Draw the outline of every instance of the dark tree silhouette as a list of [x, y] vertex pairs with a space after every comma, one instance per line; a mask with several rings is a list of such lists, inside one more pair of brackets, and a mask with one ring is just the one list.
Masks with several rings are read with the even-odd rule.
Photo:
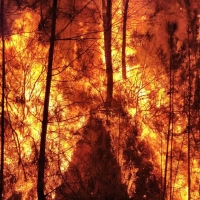
[[52, 25], [51, 32], [50, 45], [49, 52], [47, 73], [46, 84], [45, 96], [44, 105], [43, 115], [42, 126], [41, 138], [40, 145], [40, 150], [38, 164], [38, 171], [37, 190], [38, 198], [39, 200], [43, 200], [45, 199], [44, 188], [45, 183], [44, 182], [45, 161], [46, 159], [45, 153], [46, 141], [47, 130], [48, 120], [48, 112], [49, 106], [50, 94], [52, 75], [53, 60], [54, 50], [55, 40], [56, 22], [57, 4], [57, 0], [53, 0], [52, 9]]
[[111, 45], [112, 33], [112, 0], [102, 0], [103, 21], [104, 35], [104, 45], [105, 55], [106, 65], [107, 83], [107, 91], [106, 102], [107, 106], [110, 106], [112, 101], [113, 95], [113, 76], [112, 57]]
[[126, 32], [127, 22], [128, 8], [129, 0], [124, 0], [123, 3], [124, 8], [123, 13], [123, 32], [122, 36], [123, 34], [122, 45], [122, 75], [123, 79], [126, 79]]

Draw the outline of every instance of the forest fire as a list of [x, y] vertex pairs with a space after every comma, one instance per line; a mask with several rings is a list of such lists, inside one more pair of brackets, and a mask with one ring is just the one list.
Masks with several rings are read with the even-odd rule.
[[0, 191], [1, 199], [40, 199], [76, 199], [86, 200], [90, 199], [179, 200], [195, 200], [200, 198], [200, 161], [199, 157], [200, 137], [199, 115], [200, 89], [199, 68], [200, 64], [199, 45], [199, 27], [200, 3], [186, 0], [165, 2], [142, 0], [137, 2], [129, 0], [120, 1], [116, 0], [58, 1], [5, 1], [1, 0], [1, 21], [0, 25], [1, 44], [1, 139]]

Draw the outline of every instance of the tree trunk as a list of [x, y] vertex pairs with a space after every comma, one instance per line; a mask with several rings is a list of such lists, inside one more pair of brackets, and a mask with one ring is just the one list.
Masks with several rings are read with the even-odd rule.
[[5, 46], [4, 29], [4, 0], [1, 0], [1, 30], [2, 48], [2, 93], [1, 112], [1, 159], [0, 184], [0, 199], [4, 198], [2, 197], [4, 185], [4, 147], [5, 143], [4, 139], [5, 135], [5, 125], [4, 127], [5, 121], [5, 110], [4, 106], [5, 100]]
[[188, 82], [188, 126], [187, 124], [188, 130], [188, 138], [187, 136], [188, 142], [188, 200], [192, 199], [191, 198], [191, 170], [190, 165], [191, 161], [190, 154], [191, 148], [190, 150], [191, 146], [190, 142], [191, 128], [191, 106], [192, 90], [192, 82], [191, 77], [192, 79], [191, 75], [192, 77], [191, 68], [191, 61], [190, 52], [189, 43], [190, 45], [189, 28], [190, 28], [188, 25], [188, 32], [187, 30], [188, 34], [188, 73], [189, 77]]
[[[192, 13], [191, 9], [191, 5], [189, 0], [185, 0], [185, 3], [187, 11], [188, 25], [187, 33], [188, 39], [187, 37], [188, 53], [188, 114], [187, 112], [188, 118], [188, 125], [187, 123], [188, 135], [187, 139], [188, 141], [188, 164], [187, 169], [188, 175], [187, 173], [188, 189], [188, 196], [187, 194], [188, 200], [192, 199], [191, 198], [191, 160], [190, 156], [191, 148], [190, 140], [191, 132], [191, 101], [192, 95], [191, 90], [192, 92], [192, 86], [191, 81], [192, 83], [191, 76], [191, 58], [190, 51], [192, 50], [195, 52], [194, 38], [194, 34], [193, 30], [194, 30], [195, 23], [195, 19], [193, 23], [192, 22], [192, 17], [191, 13]], [[193, 32], [192, 37], [191, 39], [190, 37], [190, 31]], [[194, 13], [195, 15], [195, 12]]]
[[104, 37], [105, 58], [106, 62], [106, 66], [107, 84], [107, 88], [106, 105], [109, 106], [110, 106], [112, 101], [113, 95], [113, 76], [112, 59], [111, 40], [112, 36], [111, 38], [112, 31], [111, 33], [112, 23], [111, 25], [112, 21], [112, 0], [102, 0], [103, 19]]
[[123, 31], [122, 46], [122, 77], [125, 81], [126, 77], [126, 32], [127, 22], [128, 6], [129, 0], [124, 0], [123, 3], [123, 9], [124, 7], [123, 14]]
[[[173, 184], [172, 180], [173, 174], [173, 149], [174, 129], [174, 97], [173, 90], [175, 86], [174, 85], [174, 62], [173, 58], [174, 52], [174, 42], [173, 44], [174, 36], [175, 31], [176, 33], [177, 27], [177, 23], [175, 22], [168, 22], [167, 25], [168, 41], [169, 49], [170, 53], [169, 72], [169, 90], [170, 88], [169, 95], [170, 95], [169, 100], [169, 115], [167, 140], [166, 153], [165, 167], [164, 178], [164, 182], [162, 186], [163, 188], [162, 200], [164, 200], [166, 197], [167, 184], [168, 164], [169, 158], [170, 160], [170, 165], [169, 174], [170, 178], [169, 185], [170, 188], [169, 193], [170, 200], [172, 199], [173, 193]], [[171, 149], [170, 154], [169, 153], [169, 149], [170, 151]]]
[[50, 96], [50, 92], [52, 76], [53, 57], [54, 51], [55, 38], [56, 24], [57, 3], [57, 0], [53, 0], [52, 11], [52, 24], [51, 33], [50, 44], [48, 61], [48, 65], [46, 83], [46, 87], [44, 104], [43, 117], [42, 124], [42, 128], [40, 146], [40, 151], [38, 163], [38, 171], [37, 190], [38, 200], [43, 200], [45, 199], [44, 190], [44, 180], [45, 162], [46, 158], [45, 154], [46, 140], [47, 131], [48, 119], [48, 113]]

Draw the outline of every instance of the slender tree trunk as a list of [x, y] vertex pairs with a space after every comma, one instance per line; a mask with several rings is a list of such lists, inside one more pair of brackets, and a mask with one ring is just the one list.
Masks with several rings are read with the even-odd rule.
[[[164, 200], [166, 196], [167, 186], [167, 181], [168, 167], [169, 157], [170, 159], [170, 182], [170, 194], [169, 192], [170, 200], [171, 200], [172, 194], [172, 158], [173, 138], [173, 86], [172, 63], [172, 53], [170, 53], [170, 84], [170, 94], [169, 111], [169, 117], [168, 126], [167, 141], [166, 154], [165, 167], [164, 178], [163, 189], [163, 193], [162, 200]], [[171, 146], [171, 151], [169, 155], [169, 152]], [[172, 38], [169, 39], [172, 40]], [[171, 49], [170, 51], [172, 51]]]
[[128, 8], [129, 0], [124, 0], [123, 3], [124, 8], [123, 13], [123, 31], [122, 46], [122, 77], [125, 81], [126, 77], [126, 34], [127, 20]]
[[109, 107], [110, 106], [112, 101], [113, 95], [113, 76], [112, 57], [111, 43], [112, 27], [112, 0], [102, 0], [103, 19], [104, 37], [105, 58], [106, 62], [106, 66], [107, 82], [107, 90], [106, 103]]
[[4, 139], [5, 135], [5, 125], [4, 127], [5, 121], [5, 109], [4, 105], [5, 101], [5, 46], [4, 29], [4, 0], [1, 0], [1, 30], [2, 48], [2, 95], [1, 110], [2, 108], [1, 115], [1, 159], [0, 184], [0, 199], [4, 198], [2, 197], [4, 185], [4, 147], [5, 143]]
[[44, 104], [43, 117], [42, 124], [42, 128], [40, 146], [40, 150], [38, 164], [38, 173], [37, 188], [38, 200], [43, 200], [45, 199], [44, 188], [45, 185], [44, 180], [45, 162], [46, 158], [45, 154], [46, 140], [47, 131], [48, 119], [48, 113], [50, 96], [50, 92], [52, 76], [53, 57], [54, 51], [55, 38], [56, 24], [57, 3], [57, 0], [53, 0], [52, 11], [52, 24], [51, 33], [50, 44], [48, 61], [48, 65], [46, 83], [46, 87]]
[[187, 128], [188, 126], [188, 139], [187, 137], [188, 141], [188, 200], [192, 199], [191, 198], [191, 179], [190, 175], [191, 177], [190, 160], [190, 153], [191, 149], [190, 151], [191, 146], [190, 143], [191, 127], [191, 103], [192, 93], [191, 76], [191, 66], [190, 49], [189, 45], [190, 43], [190, 39], [189, 34], [190, 30], [189, 29], [189, 25], [188, 28], [188, 75], [189, 73], [188, 88], [189, 92], [188, 97], [188, 123]]
[[171, 135], [170, 144], [171, 149], [170, 154], [170, 200], [174, 199], [173, 198], [173, 151], [174, 135], [174, 86], [174, 69], [173, 71], [172, 67], [174, 64], [174, 60], [173, 62], [172, 56], [174, 53], [173, 49], [171, 49], [170, 64], [170, 112], [171, 114], [170, 118], [171, 122], [170, 127], [171, 132], [170, 137]]
[[[168, 22], [167, 25], [167, 32], [169, 37], [168, 40], [169, 47], [170, 53], [169, 73], [169, 81], [170, 79], [169, 86], [170, 90], [169, 93], [170, 97], [169, 102], [169, 115], [168, 128], [167, 141], [166, 154], [165, 169], [164, 176], [163, 189], [163, 193], [161, 199], [164, 200], [166, 196], [167, 188], [167, 182], [168, 166], [169, 156], [170, 158], [170, 172], [169, 170], [170, 178], [170, 182], [169, 187], [170, 185], [169, 196], [170, 200], [173, 199], [173, 179], [172, 181], [173, 175], [173, 143], [174, 115], [174, 104], [173, 106], [174, 100], [174, 66], [174, 62], [173, 58], [174, 50], [174, 41], [173, 43], [174, 34], [177, 29], [177, 23], [175, 22]], [[170, 154], [169, 155], [169, 150], [171, 150]], [[170, 146], [171, 148], [171, 149], [169, 148]]]

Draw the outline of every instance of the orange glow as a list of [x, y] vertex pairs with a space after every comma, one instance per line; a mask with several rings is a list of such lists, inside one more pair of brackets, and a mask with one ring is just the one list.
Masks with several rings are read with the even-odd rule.
[[[155, 17], [150, 4], [144, 10], [141, 1], [134, 4], [130, 1], [131, 6], [128, 13], [127, 30], [126, 63], [126, 80], [122, 79], [121, 57], [122, 35], [122, 1], [114, 0], [113, 4], [112, 35], [112, 55], [114, 87], [113, 96], [113, 104], [110, 108], [105, 107], [107, 79], [106, 74], [103, 31], [102, 25], [101, 12], [97, 12], [100, 19], [96, 19], [97, 24], [92, 27], [86, 12], [85, 16], [77, 13], [80, 9], [69, 10], [65, 13], [59, 10], [58, 23], [54, 54], [53, 73], [49, 106], [49, 116], [47, 140], [46, 144], [45, 193], [49, 194], [48, 198], [57, 199], [57, 190], [68, 181], [68, 171], [75, 161], [81, 165], [83, 161], [77, 160], [76, 150], [80, 154], [86, 151], [86, 157], [92, 157], [88, 152], [95, 146], [93, 140], [103, 140], [105, 136], [98, 138], [99, 128], [105, 129], [105, 134], [109, 133], [111, 138], [111, 150], [121, 171], [121, 182], [125, 184], [129, 197], [134, 199], [137, 188], [137, 183], [146, 166], [152, 169], [145, 174], [146, 178], [145, 184], [149, 183], [154, 177], [157, 182], [160, 196], [163, 189], [164, 176], [166, 175], [166, 200], [170, 200], [169, 193], [173, 195], [173, 200], [188, 200], [188, 130], [190, 130], [190, 144], [191, 200], [200, 199], [200, 160], [198, 160], [200, 139], [199, 128], [199, 111], [194, 102], [199, 92], [195, 82], [198, 76], [198, 70], [196, 66], [197, 58], [191, 60], [191, 67], [194, 71], [191, 82], [192, 94], [188, 96], [188, 60], [184, 60], [181, 67], [173, 71], [174, 83], [170, 82], [169, 63], [169, 48], [164, 46], [161, 62], [158, 58], [158, 44], [163, 45], [164, 41], [154, 35], [160, 27], [149, 25], [149, 16]], [[6, 114], [5, 181], [7, 185], [4, 198], [8, 199], [14, 194], [20, 194], [23, 200], [31, 198], [37, 199], [36, 185], [37, 181], [37, 168], [45, 92], [49, 45], [48, 41], [42, 41], [43, 37], [48, 37], [48, 26], [45, 34], [40, 32], [38, 25], [41, 21], [40, 11], [32, 11], [26, 7], [24, 10], [19, 10], [13, 20], [12, 27], [12, 34], [6, 38], [6, 101], [5, 106]], [[87, 136], [93, 118], [98, 119], [99, 127], [92, 131], [92, 136]], [[63, 29], [71, 18], [73, 22], [64, 31]], [[177, 43], [184, 40], [180, 37], [177, 33]], [[81, 153], [78, 148], [81, 143], [84, 147]], [[82, 179], [86, 172], [78, 172]], [[189, 105], [191, 118], [189, 124]], [[129, 151], [126, 159], [125, 150]], [[164, 59], [168, 60], [163, 65]], [[61, 20], [62, 14], [65, 18]], [[93, 175], [89, 174], [87, 178]]]

